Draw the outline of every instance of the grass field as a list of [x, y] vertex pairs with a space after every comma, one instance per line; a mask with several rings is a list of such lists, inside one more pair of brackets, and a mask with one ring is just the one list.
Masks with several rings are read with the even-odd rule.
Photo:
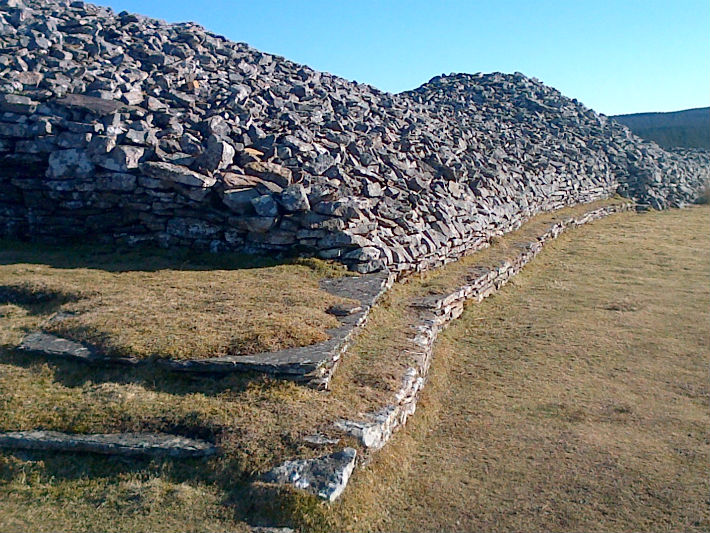
[[[319, 277], [342, 273], [318, 262], [283, 265], [228, 263], [207, 268], [204, 258], [96, 256], [95, 250], [67, 261], [66, 254], [32, 256], [32, 247], [11, 250], [0, 263], [4, 286], [14, 288], [0, 307], [0, 427], [1, 431], [40, 428], [72, 432], [162, 431], [212, 440], [225, 450], [221, 457], [183, 462], [118, 460], [47, 453], [0, 452], [0, 531], [176, 531], [240, 531], [244, 521], [288, 521], [306, 530], [641, 529], [707, 529], [707, 408], [708, 208], [617, 216], [564, 234], [499, 295], [471, 308], [441, 339], [421, 407], [405, 430], [363, 470], [357, 472], [342, 501], [331, 506], [287, 492], [271, 506], [263, 504], [274, 495], [249, 488], [250, 477], [287, 458], [324, 453], [306, 447], [300, 438], [340, 417], [355, 418], [388, 400], [399, 381], [397, 368], [408, 363], [399, 348], [406, 340], [407, 310], [411, 299], [457, 287], [473, 264], [494, 265], [545, 229], [556, 217], [579, 213], [596, 206], [582, 206], [556, 214], [541, 215], [491, 248], [441, 269], [396, 285], [372, 314], [368, 326], [344, 359], [327, 394], [257, 375], [233, 375], [223, 379], [171, 375], [155, 369], [88, 369], [74, 362], [48, 361], [13, 351], [25, 330], [32, 329], [58, 309], [87, 301], [82, 277], [174, 272], [186, 282], [215, 271], [227, 281], [250, 277], [257, 292], [262, 272], [314, 284]], [[21, 266], [39, 274], [31, 284], [16, 271]], [[102, 280], [94, 286], [107, 294]]]
[[410, 423], [353, 483], [330, 517], [333, 530], [432, 531], [707, 531], [710, 527], [710, 447], [708, 363], [710, 359], [710, 240], [710, 211], [706, 206], [687, 210], [618, 215], [564, 234], [496, 296], [470, 308], [441, 338], [419, 410]]

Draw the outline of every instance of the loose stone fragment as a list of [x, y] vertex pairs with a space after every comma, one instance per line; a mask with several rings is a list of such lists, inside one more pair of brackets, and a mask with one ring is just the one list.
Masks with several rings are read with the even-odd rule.
[[341, 451], [330, 455], [315, 459], [305, 460], [287, 461], [282, 465], [273, 469], [263, 476], [264, 481], [271, 483], [289, 484], [312, 493], [323, 499], [331, 502], [336, 500], [343, 493], [355, 466], [357, 451], [352, 448], [346, 448]]
[[183, 166], [161, 162], [147, 162], [140, 166], [141, 170], [147, 175], [151, 177], [187, 186], [206, 188], [213, 186], [216, 182], [215, 178], [198, 173]]

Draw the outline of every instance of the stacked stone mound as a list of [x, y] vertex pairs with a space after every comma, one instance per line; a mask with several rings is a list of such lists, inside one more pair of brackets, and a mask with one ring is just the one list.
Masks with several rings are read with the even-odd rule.
[[452, 260], [539, 212], [620, 193], [655, 207], [680, 206], [695, 199], [708, 175], [707, 153], [670, 153], [637, 138], [625, 128], [521, 74], [459, 75], [435, 78], [415, 91], [394, 95], [324, 73], [216, 36], [193, 24], [171, 24], [84, 3], [61, 0], [0, 0], [0, 232], [16, 237], [89, 238], [118, 242], [192, 246], [215, 250], [288, 251], [341, 260], [362, 273], [387, 267], [402, 271], [427, 268]]

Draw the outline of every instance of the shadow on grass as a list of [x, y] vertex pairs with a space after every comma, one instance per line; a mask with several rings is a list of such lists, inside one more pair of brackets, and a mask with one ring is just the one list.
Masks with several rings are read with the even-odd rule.
[[[169, 458], [148, 458], [109, 456], [88, 453], [79, 455], [65, 452], [48, 451], [0, 450], [0, 486], [18, 479], [31, 480], [33, 485], [55, 485], [57, 481], [79, 483], [75, 491], [91, 491], [90, 499], [98, 506], [102, 505], [108, 494], [115, 490], [123, 499], [132, 501], [140, 497], [140, 492], [121, 494], [120, 484], [128, 478], [136, 478], [146, 482], [157, 477], [163, 481], [175, 485], [185, 484], [193, 486], [200, 484], [217, 488], [221, 494], [220, 503], [228, 509], [234, 520], [246, 522], [253, 526], [271, 527], [275, 525], [297, 527], [303, 526], [323, 530], [327, 522], [324, 504], [314, 496], [285, 487], [260, 483], [256, 477], [245, 474], [234, 460], [228, 457], [196, 458], [177, 460]], [[63, 496], [71, 493], [72, 487], [63, 482], [61, 492]], [[48, 498], [47, 488], [39, 488], [43, 498]]]
[[18, 306], [24, 308], [30, 315], [49, 315], [55, 312], [64, 304], [77, 301], [82, 298], [80, 295], [59, 290], [34, 285], [27, 283], [18, 283], [20, 284], [0, 285], [0, 305], [5, 305], [9, 304]]
[[87, 384], [99, 385], [104, 383], [127, 384], [138, 384], [149, 390], [182, 396], [198, 393], [214, 397], [228, 390], [242, 392], [252, 383], [271, 380], [268, 376], [253, 372], [236, 372], [222, 375], [181, 373], [163, 369], [149, 361], [145, 365], [127, 366], [117, 364], [109, 366], [100, 366], [74, 361], [21, 352], [13, 345], [0, 345], [0, 362], [26, 368], [42, 363], [49, 365], [52, 370], [55, 381], [66, 387], [80, 388]]
[[70, 243], [56, 244], [0, 239], [0, 265], [27, 264], [45, 265], [62, 269], [74, 269], [83, 268], [100, 270], [108, 272], [127, 272], [131, 271], [152, 272], [163, 270], [201, 271], [218, 270], [239, 270], [264, 268], [294, 264], [308, 266], [317, 270], [323, 268], [318, 261], [298, 256], [298, 250], [269, 255], [261, 255], [232, 252], [210, 252], [178, 247], [167, 249], [150, 246], [140, 246]]

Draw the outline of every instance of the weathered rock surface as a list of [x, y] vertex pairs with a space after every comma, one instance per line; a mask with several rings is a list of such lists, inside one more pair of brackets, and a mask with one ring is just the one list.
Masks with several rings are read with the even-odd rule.
[[138, 360], [134, 358], [114, 358], [108, 359], [94, 347], [47, 333], [41, 332], [34, 332], [27, 335], [22, 341], [18, 347], [20, 351], [31, 353], [38, 353], [48, 357], [56, 357], [79, 361], [87, 363], [96, 363], [109, 362], [119, 364], [137, 364]]
[[0, 0], [0, 213], [0, 235], [63, 238], [91, 236], [102, 240], [270, 253], [292, 251], [343, 261], [359, 272], [420, 270], [448, 262], [539, 212], [621, 193], [651, 207], [681, 206], [695, 199], [708, 176], [709, 158], [706, 152], [667, 152], [632, 135], [628, 129], [522, 74], [460, 74], [437, 77], [412, 92], [389, 94], [234, 43], [190, 23], [172, 24], [84, 3], [61, 0]]
[[185, 458], [215, 455], [218, 451], [215, 446], [207, 442], [174, 435], [155, 433], [80, 434], [69, 434], [52, 431], [23, 431], [17, 432], [0, 433], [0, 448], [73, 452], [84, 452], [113, 455], [136, 456], [159, 456], [177, 458]]
[[288, 461], [264, 474], [263, 480], [270, 483], [288, 484], [315, 494], [319, 497], [328, 501], [335, 501], [343, 492], [355, 467], [357, 451], [348, 447], [336, 453], [315, 459], [309, 459]]

